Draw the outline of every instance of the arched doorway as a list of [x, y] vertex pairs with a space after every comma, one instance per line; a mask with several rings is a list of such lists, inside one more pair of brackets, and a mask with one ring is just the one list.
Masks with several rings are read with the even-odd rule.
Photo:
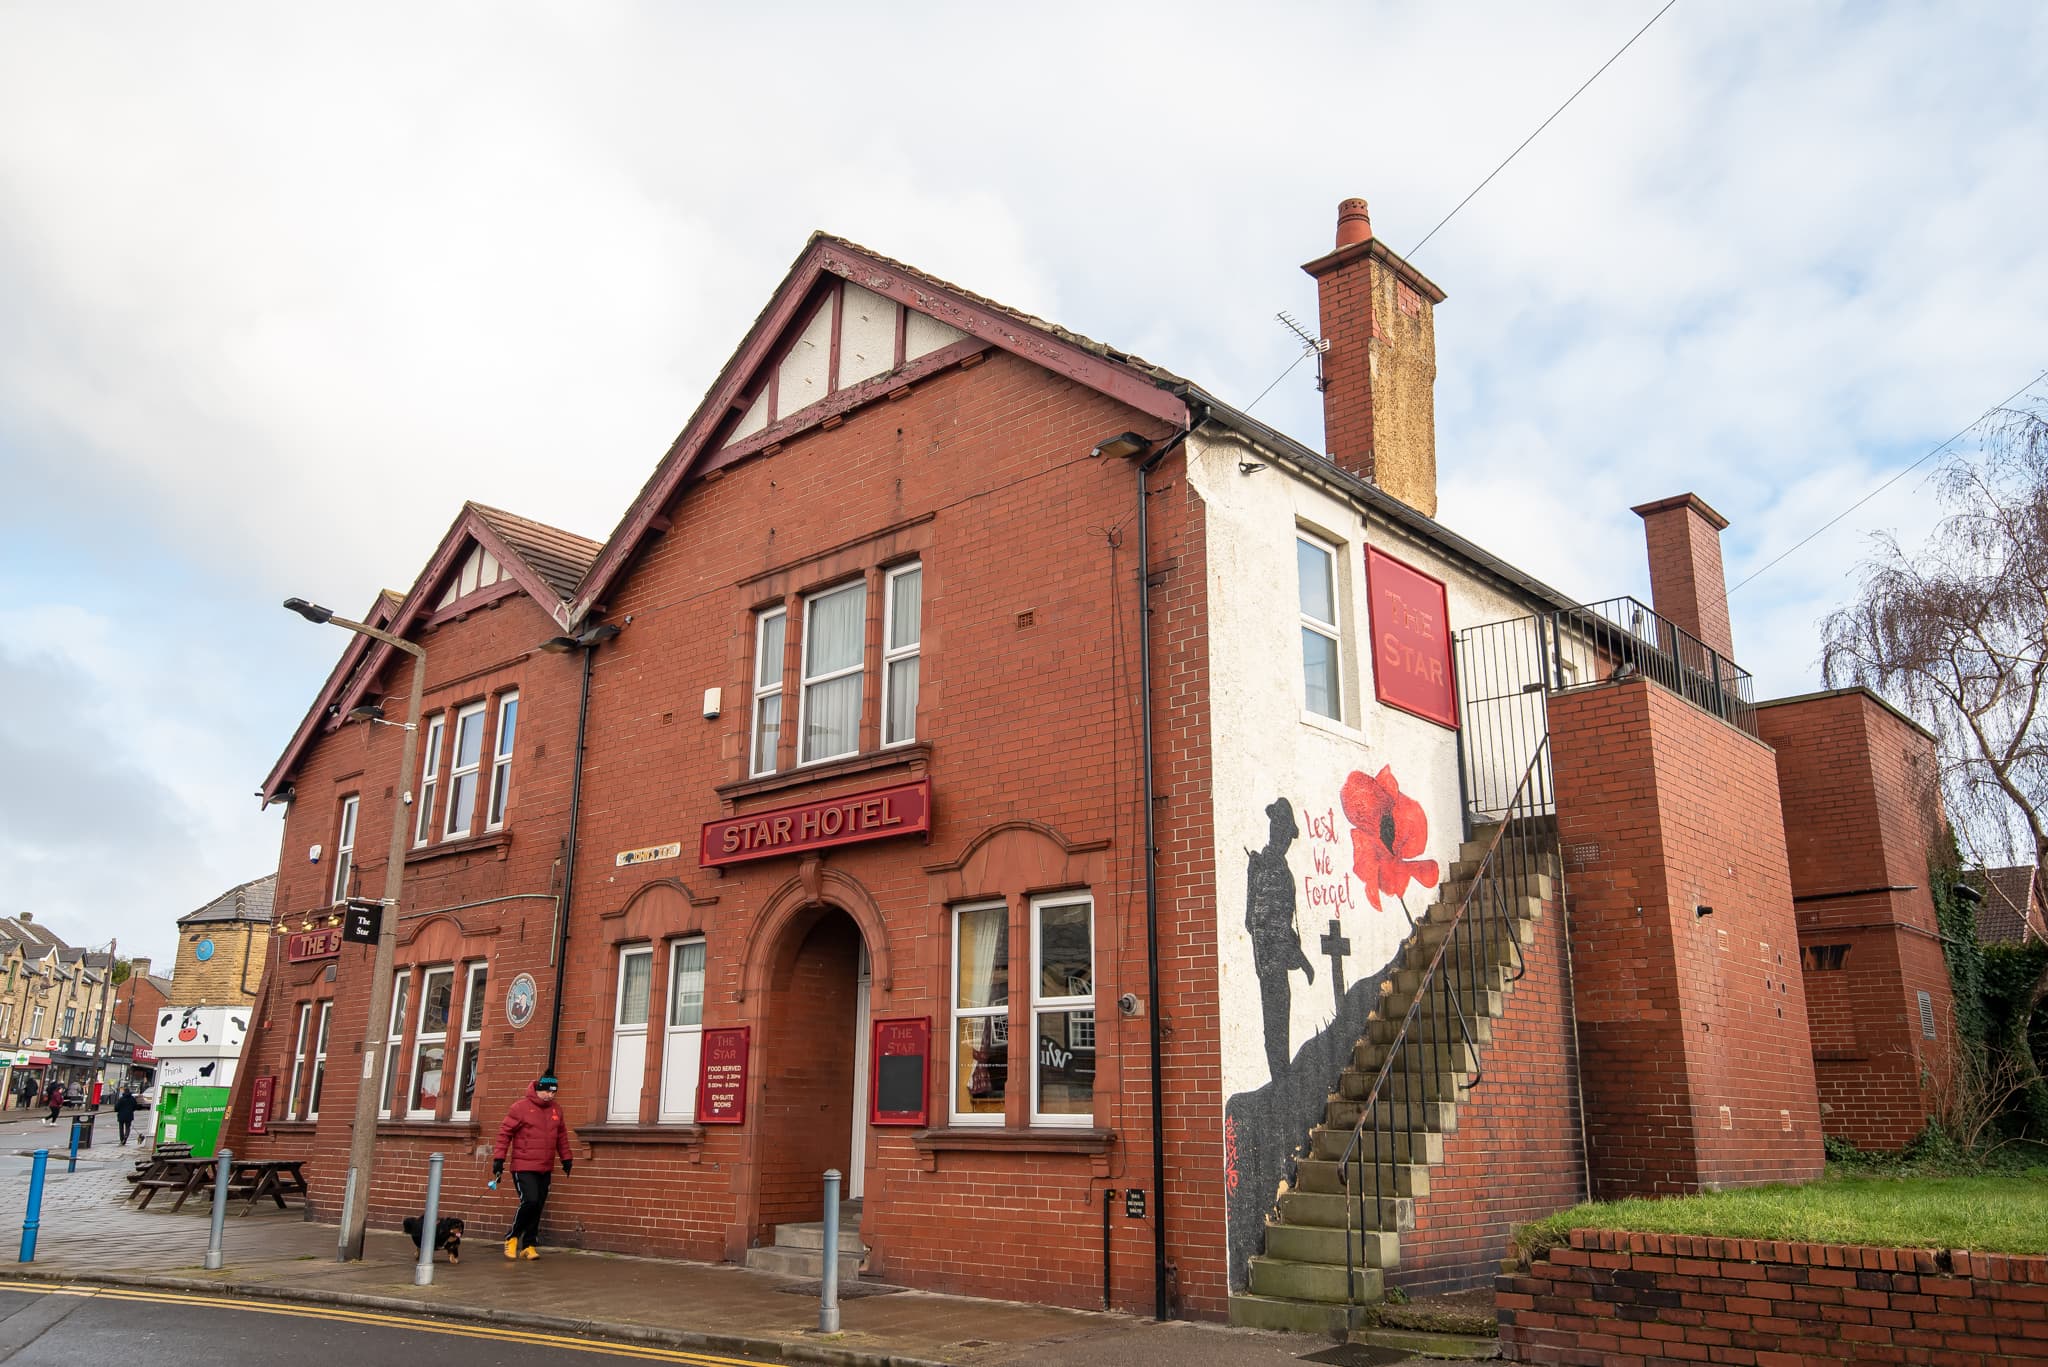
[[769, 989], [762, 1010], [758, 1235], [766, 1235], [774, 1225], [818, 1221], [823, 1215], [823, 1172], [830, 1167], [849, 1175], [844, 1194], [857, 1199], [862, 1185], [852, 1166], [865, 1158], [864, 1112], [855, 1095], [866, 1030], [863, 985], [867, 956], [861, 931], [851, 916], [836, 906], [817, 903], [786, 923], [769, 968]]

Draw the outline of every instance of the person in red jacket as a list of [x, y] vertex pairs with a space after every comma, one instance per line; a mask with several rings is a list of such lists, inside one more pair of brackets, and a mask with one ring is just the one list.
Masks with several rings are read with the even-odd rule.
[[505, 1257], [537, 1259], [536, 1236], [549, 1191], [555, 1159], [559, 1156], [565, 1176], [572, 1172], [573, 1162], [566, 1125], [556, 1104], [557, 1078], [549, 1075], [538, 1078], [523, 1098], [513, 1104], [502, 1123], [493, 1152], [493, 1189], [497, 1186], [509, 1160], [520, 1204], [504, 1243]]

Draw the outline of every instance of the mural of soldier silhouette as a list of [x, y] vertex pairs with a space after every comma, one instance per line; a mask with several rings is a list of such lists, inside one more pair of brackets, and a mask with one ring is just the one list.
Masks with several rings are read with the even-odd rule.
[[[1268, 1079], [1262, 1086], [1230, 1095], [1225, 1106], [1226, 1217], [1232, 1286], [1245, 1287], [1249, 1258], [1263, 1247], [1265, 1221], [1280, 1190], [1294, 1179], [1295, 1162], [1366, 1029], [1398, 956], [1352, 965], [1353, 981], [1344, 982], [1345, 958], [1354, 948], [1341, 919], [1333, 915], [1318, 948], [1329, 957], [1332, 1019], [1293, 1050], [1290, 1037], [1291, 974], [1298, 969], [1313, 984], [1316, 969], [1302, 947], [1296, 916], [1299, 880], [1288, 865], [1287, 854], [1301, 833], [1292, 804], [1282, 797], [1265, 808], [1270, 837], [1264, 849], [1248, 852], [1246, 923], [1261, 997]], [[1350, 868], [1337, 864], [1336, 879], [1356, 878], [1373, 912], [1392, 911], [1383, 898], [1408, 911], [1402, 895], [1413, 885], [1432, 890], [1440, 877], [1439, 864], [1425, 857], [1429, 826], [1422, 804], [1402, 791], [1390, 766], [1371, 774], [1354, 770], [1341, 783], [1338, 805], [1350, 830], [1308, 810], [1312, 848], [1350, 837]], [[1320, 863], [1305, 881], [1328, 887], [1332, 871]], [[1329, 909], [1359, 915], [1360, 905], [1346, 897]]]
[[1302, 949], [1297, 923], [1294, 879], [1286, 854], [1299, 832], [1290, 803], [1283, 797], [1266, 806], [1270, 834], [1265, 848], [1248, 852], [1245, 925], [1252, 945], [1254, 969], [1260, 990], [1265, 1046], [1270, 1075], [1278, 1078], [1285, 1070], [1289, 1060], [1291, 1000], [1290, 974], [1298, 968], [1313, 984], [1316, 970]]

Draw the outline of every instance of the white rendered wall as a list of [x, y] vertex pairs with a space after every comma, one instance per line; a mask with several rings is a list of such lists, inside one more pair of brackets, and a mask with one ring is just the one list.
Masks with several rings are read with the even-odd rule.
[[[1368, 645], [1372, 638], [1364, 559], [1367, 543], [1446, 584], [1451, 630], [1523, 615], [1531, 609], [1451, 560], [1381, 526], [1369, 533], [1363, 513], [1273, 461], [1247, 475], [1239, 464], [1264, 458], [1233, 441], [1198, 437], [1188, 441], [1188, 480], [1205, 503], [1221, 1066], [1233, 1282], [1240, 1285], [1244, 1258], [1257, 1250], [1258, 1225], [1306, 1134], [1409, 927], [1398, 900], [1382, 896], [1377, 910], [1353, 867], [1356, 842], [1341, 796], [1348, 777], [1371, 782], [1387, 769], [1402, 795], [1418, 803], [1428, 828], [1422, 861], [1446, 872], [1462, 840], [1457, 740], [1453, 730], [1377, 702]], [[1337, 546], [1344, 722], [1306, 712], [1295, 551], [1298, 530]], [[1302, 959], [1285, 973], [1287, 1039], [1268, 1043], [1266, 1004], [1277, 981], [1271, 879], [1262, 885], [1263, 956], [1247, 931], [1248, 870], [1257, 851], [1271, 868], [1272, 803], [1285, 798], [1297, 833], [1284, 850]], [[1401, 894], [1418, 919], [1437, 895], [1419, 879]], [[1335, 967], [1322, 943], [1334, 919], [1349, 951]], [[1262, 991], [1258, 959], [1264, 957], [1267, 981]]]

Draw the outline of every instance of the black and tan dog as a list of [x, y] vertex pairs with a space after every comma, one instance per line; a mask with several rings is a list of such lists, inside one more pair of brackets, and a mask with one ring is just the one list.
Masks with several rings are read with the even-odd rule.
[[[437, 1220], [435, 1228], [434, 1249], [445, 1250], [451, 1263], [459, 1263], [461, 1245], [465, 1226], [462, 1218], [444, 1217]], [[403, 1228], [418, 1249], [422, 1240], [423, 1220], [419, 1217], [406, 1217], [403, 1222]]]

